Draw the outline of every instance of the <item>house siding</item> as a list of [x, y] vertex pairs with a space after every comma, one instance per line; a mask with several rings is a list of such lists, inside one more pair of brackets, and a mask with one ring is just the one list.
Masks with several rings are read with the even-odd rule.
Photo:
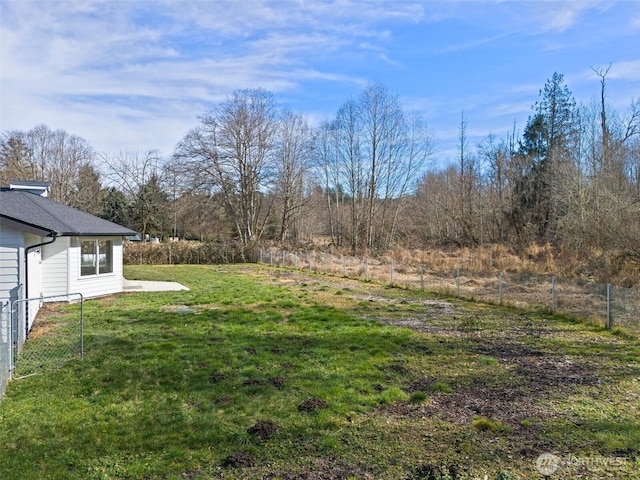
[[113, 272], [108, 274], [88, 277], [81, 277], [80, 272], [80, 243], [81, 239], [78, 237], [73, 237], [70, 242], [69, 255], [69, 293], [81, 293], [84, 298], [89, 298], [103, 296], [123, 292], [122, 247], [122, 237], [100, 237], [101, 239], [113, 241]]
[[17, 299], [17, 292], [20, 285], [21, 260], [23, 251], [24, 241], [23, 233], [0, 225], [0, 305], [12, 302]]
[[54, 243], [44, 246], [42, 250], [42, 290], [44, 296], [66, 295], [69, 291], [69, 260], [68, 249], [70, 245], [70, 237], [58, 237]]

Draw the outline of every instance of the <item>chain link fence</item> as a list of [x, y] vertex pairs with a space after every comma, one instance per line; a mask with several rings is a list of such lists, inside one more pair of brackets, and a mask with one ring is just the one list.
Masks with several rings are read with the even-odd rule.
[[[22, 378], [49, 370], [59, 368], [67, 362], [82, 357], [84, 352], [83, 335], [84, 320], [83, 309], [83, 296], [79, 292], [67, 295], [20, 299], [2, 305], [0, 309], [0, 397], [3, 393], [9, 380]], [[29, 330], [27, 327], [28, 310], [33, 310], [36, 306], [40, 307]]]
[[516, 273], [475, 272], [458, 269], [448, 272], [428, 272], [420, 265], [397, 264], [376, 259], [341, 256], [315, 252], [293, 252], [273, 249], [267, 250], [259, 250], [258, 261], [265, 264], [298, 268], [320, 273], [335, 274], [392, 284], [403, 287], [434, 291], [441, 294], [462, 297], [482, 302], [509, 305], [525, 309], [533, 309], [571, 316], [601, 324], [610, 328], [619, 326], [633, 330], [640, 330], [640, 289], [599, 284], [584, 280], [561, 279], [552, 276]]

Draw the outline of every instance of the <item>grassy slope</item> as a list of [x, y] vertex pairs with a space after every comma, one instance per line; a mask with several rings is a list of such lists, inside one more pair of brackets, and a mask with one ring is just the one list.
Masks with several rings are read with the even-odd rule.
[[[185, 267], [129, 267], [127, 278], [177, 280], [192, 288], [190, 292], [135, 293], [85, 303], [87, 357], [55, 371], [12, 382], [0, 408], [0, 478], [4, 479], [242, 478], [484, 478], [536, 478], [535, 460], [539, 454], [550, 451], [564, 458], [556, 477], [606, 478], [640, 478], [640, 342], [635, 338], [525, 312], [454, 302], [436, 302], [427, 295], [334, 277], [326, 277], [251, 266]], [[325, 409], [301, 412], [297, 406], [312, 397], [328, 402]], [[255, 425], [270, 426], [263, 438], [247, 431]], [[195, 309], [195, 314], [172, 311], [183, 304]]]

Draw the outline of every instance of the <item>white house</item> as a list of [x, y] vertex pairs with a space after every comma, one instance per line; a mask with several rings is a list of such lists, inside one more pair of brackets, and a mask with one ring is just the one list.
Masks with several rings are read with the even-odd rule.
[[[10, 187], [0, 189], [0, 307], [19, 299], [62, 296], [42, 301], [64, 301], [67, 294], [81, 293], [86, 298], [101, 296], [123, 291], [122, 240], [125, 236], [135, 235], [134, 231], [103, 219], [47, 199], [49, 184], [45, 182], [13, 182]], [[27, 331], [31, 328], [41, 301], [30, 302], [28, 306]]]

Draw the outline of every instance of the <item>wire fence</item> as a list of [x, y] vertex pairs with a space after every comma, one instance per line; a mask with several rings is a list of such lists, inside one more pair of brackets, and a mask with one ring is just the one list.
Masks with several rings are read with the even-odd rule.
[[59, 368], [69, 361], [83, 357], [84, 352], [83, 333], [84, 328], [83, 297], [81, 293], [73, 293], [68, 295], [43, 297], [16, 301], [13, 305], [19, 308], [20, 303], [28, 304], [34, 301], [47, 301], [41, 307], [29, 332], [25, 332], [25, 342], [20, 349], [14, 365], [13, 378], [21, 378], [39, 373], [48, 370]]
[[[59, 368], [69, 361], [83, 357], [84, 351], [83, 333], [84, 328], [83, 297], [79, 292], [66, 295], [19, 299], [3, 305], [0, 309], [0, 397], [4, 392], [9, 381], [26, 377], [48, 370]], [[38, 312], [32, 324], [28, 325], [29, 311], [33, 312], [37, 307]]]
[[563, 279], [548, 275], [513, 273], [476, 272], [460, 269], [447, 272], [428, 272], [420, 265], [398, 264], [392, 261], [385, 262], [378, 259], [337, 256], [326, 253], [310, 252], [294, 252], [274, 249], [266, 250], [259, 250], [258, 261], [268, 265], [291, 267], [319, 273], [336, 274], [385, 283], [402, 287], [433, 291], [442, 294], [466, 298], [482, 302], [514, 306], [525, 309], [533, 309], [571, 316], [600, 324], [609, 328], [622, 327], [636, 331], [640, 330], [640, 289], [600, 284], [585, 280]]

